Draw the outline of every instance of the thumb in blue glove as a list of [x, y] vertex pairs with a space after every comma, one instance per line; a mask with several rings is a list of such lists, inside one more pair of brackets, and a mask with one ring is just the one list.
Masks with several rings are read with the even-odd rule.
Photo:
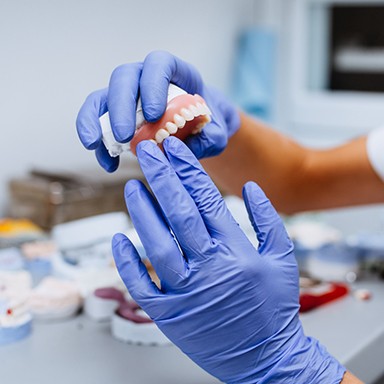
[[108, 88], [95, 92], [88, 96], [79, 112], [76, 123], [78, 134], [82, 143], [87, 149], [95, 150], [98, 161], [103, 168], [110, 172], [116, 170], [119, 164], [118, 158], [110, 157], [102, 141], [102, 137], [99, 117], [108, 111], [114, 136], [117, 141], [123, 143], [130, 141], [134, 135], [136, 123], [136, 105], [140, 93], [145, 120], [149, 122], [154, 122], [160, 119], [166, 108], [169, 83], [173, 83], [192, 95], [196, 93], [204, 98], [212, 113], [212, 122], [206, 126], [200, 134], [190, 138], [187, 142], [195, 155], [199, 158], [216, 155], [222, 151], [226, 146], [228, 138], [236, 132], [240, 125], [240, 121], [238, 113], [232, 104], [218, 91], [205, 85], [198, 71], [191, 65], [167, 52], [161, 51], [155, 51], [148, 54], [143, 63], [134, 63], [121, 65], [114, 70], [111, 76]]
[[161, 280], [161, 289], [152, 282], [134, 246], [124, 235], [119, 234], [114, 237], [113, 250], [117, 268], [131, 295], [156, 323], [168, 338], [201, 367], [226, 383], [340, 383], [345, 370], [317, 341], [305, 336], [298, 316], [299, 302], [298, 271], [291, 242], [280, 218], [260, 188], [254, 183], [248, 183], [244, 188], [244, 197], [249, 216], [259, 241], [259, 250], [254, 248], [230, 214], [219, 192], [189, 149], [177, 139], [170, 137], [164, 141], [165, 156], [155, 144], [146, 141], [139, 144], [137, 151], [139, 162], [157, 201], [139, 181], [128, 181], [125, 192], [127, 207], [147, 254]]

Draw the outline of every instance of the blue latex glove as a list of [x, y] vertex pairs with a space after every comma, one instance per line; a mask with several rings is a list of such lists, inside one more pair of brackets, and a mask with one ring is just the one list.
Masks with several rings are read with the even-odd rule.
[[222, 151], [226, 146], [228, 138], [236, 132], [240, 124], [239, 116], [234, 106], [230, 104], [222, 94], [216, 90], [208, 87], [204, 84], [200, 75], [194, 67], [167, 52], [156, 51], [149, 54], [143, 63], [126, 64], [116, 68], [112, 74], [108, 88], [93, 93], [89, 95], [79, 112], [76, 123], [80, 140], [87, 149], [96, 150], [96, 156], [101, 166], [111, 173], [118, 168], [119, 158], [111, 158], [101, 140], [101, 129], [99, 121], [100, 116], [109, 111], [112, 129], [116, 140], [123, 143], [131, 140], [135, 131], [136, 103], [140, 92], [145, 120], [155, 123], [163, 114], [167, 104], [167, 94], [170, 81], [189, 93], [202, 95], [212, 112], [212, 122], [205, 127], [201, 134], [188, 139], [188, 144], [195, 155], [199, 158], [216, 155]]
[[260, 243], [258, 251], [254, 248], [229, 212], [219, 192], [194, 156], [180, 140], [170, 137], [164, 141], [165, 156], [158, 147], [148, 141], [141, 142], [137, 148], [138, 160], [157, 201], [156, 202], [143, 184], [135, 180], [127, 182], [125, 193], [127, 207], [147, 254], [161, 280], [161, 290], [152, 282], [133, 245], [123, 234], [117, 234], [113, 241], [113, 250], [117, 268], [131, 295], [149, 315], [168, 338], [201, 367], [224, 382], [237, 383], [339, 383], [345, 370], [317, 341], [305, 336], [298, 316], [299, 304], [298, 271], [291, 242], [280, 218], [260, 188], [254, 183], [247, 183], [244, 188], [244, 197], [249, 216]]

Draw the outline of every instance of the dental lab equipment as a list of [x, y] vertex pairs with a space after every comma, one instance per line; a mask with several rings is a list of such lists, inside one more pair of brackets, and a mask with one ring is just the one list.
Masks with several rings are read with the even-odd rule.
[[[12, 217], [21, 218], [27, 218], [46, 230], [50, 230], [56, 225], [67, 222], [111, 212], [125, 211], [125, 206], [122, 191], [127, 180], [132, 178], [143, 179], [142, 174], [135, 160], [125, 159], [126, 167], [122, 167], [119, 173], [113, 175], [107, 174], [101, 169], [97, 167], [87, 168], [67, 171], [63, 170], [32, 170], [25, 176], [14, 178], [9, 182], [10, 198], [9, 213]], [[0, 248], [2, 243], [1, 230], [2, 224], [0, 220]]]

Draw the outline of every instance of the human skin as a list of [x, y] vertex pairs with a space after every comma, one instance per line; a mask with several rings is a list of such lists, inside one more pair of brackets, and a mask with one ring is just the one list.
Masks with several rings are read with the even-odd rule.
[[363, 382], [356, 377], [354, 375], [347, 371], [344, 375], [343, 380], [342, 378], [341, 384], [363, 384]]
[[202, 163], [211, 176], [224, 191], [241, 196], [241, 190], [243, 185], [250, 180], [256, 181], [269, 197], [273, 204], [280, 213], [291, 214], [307, 210], [314, 210], [384, 202], [384, 184], [372, 168], [366, 153], [366, 137], [359, 137], [341, 146], [332, 149], [320, 150], [305, 148], [286, 136], [270, 128], [261, 122], [241, 113], [241, 122], [239, 130], [229, 139], [228, 145], [224, 152], [218, 156], [202, 160]]

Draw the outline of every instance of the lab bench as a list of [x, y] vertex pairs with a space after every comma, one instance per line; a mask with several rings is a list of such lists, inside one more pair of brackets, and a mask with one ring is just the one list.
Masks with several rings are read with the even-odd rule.
[[327, 347], [328, 351], [357, 376], [367, 384], [374, 383], [384, 375], [384, 281], [359, 281], [352, 286], [357, 289], [367, 289], [371, 291], [372, 299], [365, 301], [358, 300], [352, 295], [341, 299], [310, 312], [303, 314], [301, 318], [306, 334], [317, 338]]
[[[0, 347], [0, 369], [2, 382], [52, 384], [88, 383], [93, 384], [153, 384], [214, 384], [219, 382], [203, 371], [173, 346], [151, 347], [129, 345], [112, 338], [108, 323], [95, 323], [83, 315], [65, 321], [53, 323], [35, 322], [32, 335], [23, 341], [7, 346]], [[306, 334], [316, 337], [349, 369], [367, 383], [373, 383], [384, 374], [384, 283], [377, 281], [363, 281], [355, 284], [356, 287], [366, 288], [372, 291], [372, 299], [367, 301], [359, 301], [351, 295], [305, 314], [301, 315]]]

